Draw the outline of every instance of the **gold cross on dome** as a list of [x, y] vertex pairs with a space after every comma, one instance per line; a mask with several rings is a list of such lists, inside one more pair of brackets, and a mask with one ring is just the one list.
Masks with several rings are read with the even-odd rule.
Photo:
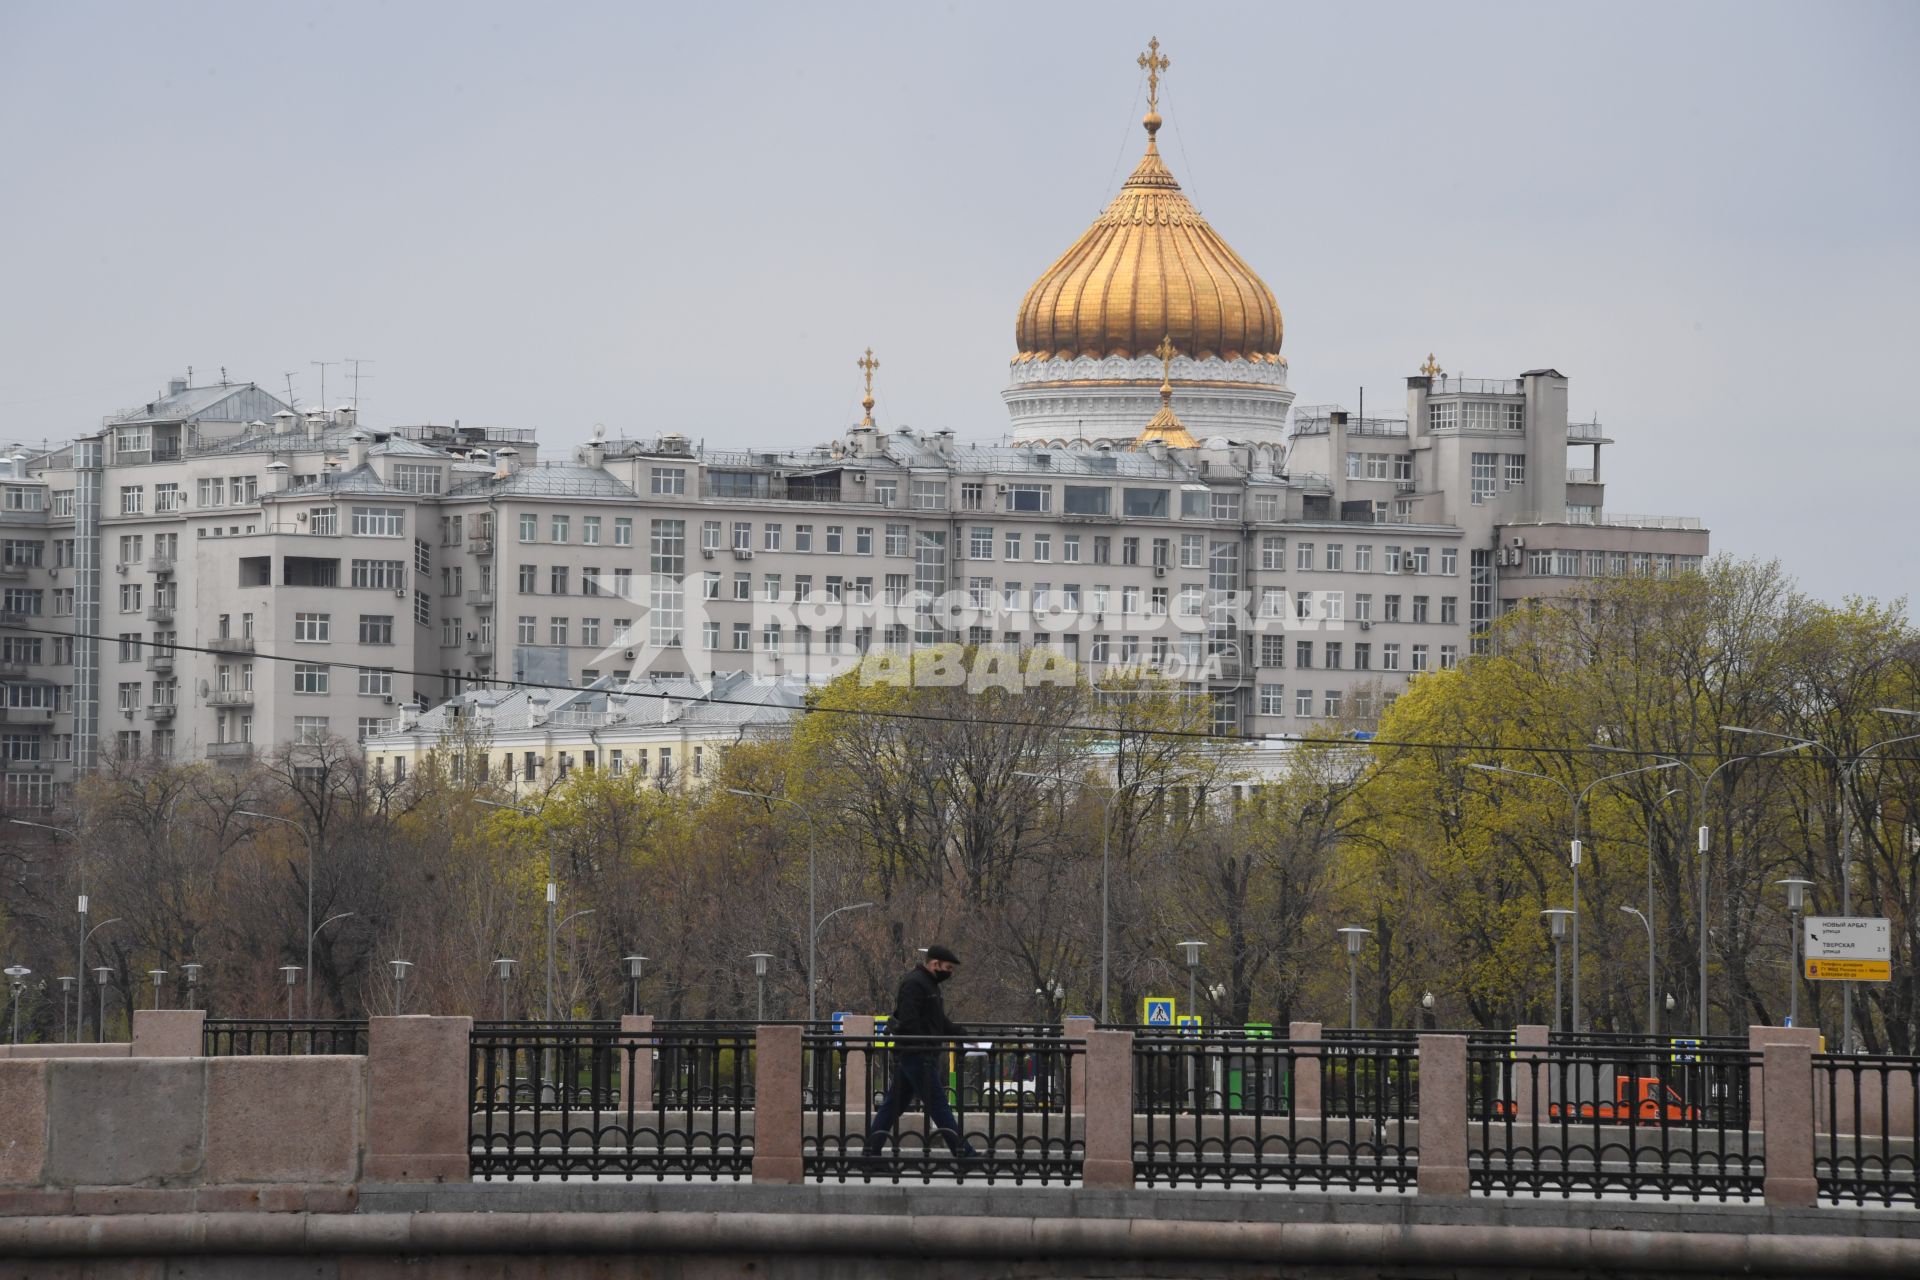
[[1170, 369], [1171, 361], [1177, 352], [1174, 345], [1171, 341], [1170, 335], [1163, 335], [1162, 341], [1154, 352], [1161, 358], [1163, 363], [1163, 381], [1170, 381]]
[[1420, 371], [1429, 378], [1436, 377], [1443, 373], [1443, 369], [1437, 363], [1434, 356], [1430, 351], [1425, 364], [1421, 366]]
[[1170, 59], [1159, 53], [1159, 43], [1156, 36], [1150, 39], [1148, 52], [1140, 54], [1137, 59], [1137, 65], [1148, 72], [1149, 111], [1157, 111], [1157, 92], [1159, 75], [1170, 68]]
[[880, 366], [880, 362], [874, 357], [872, 348], [868, 346], [863, 357], [855, 363], [864, 372], [865, 391], [862, 403], [865, 415], [860, 425], [867, 426], [873, 425], [871, 416], [871, 412], [874, 402], [872, 391], [873, 372]]

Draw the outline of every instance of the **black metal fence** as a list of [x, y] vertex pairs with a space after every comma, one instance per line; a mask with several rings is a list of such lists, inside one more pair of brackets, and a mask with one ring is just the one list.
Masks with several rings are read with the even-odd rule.
[[1763, 1137], [1749, 1126], [1751, 1092], [1759, 1086], [1761, 1055], [1741, 1048], [1621, 1044], [1556, 1045], [1523, 1049], [1469, 1046], [1469, 1182], [1473, 1192], [1490, 1195], [1605, 1196], [1749, 1200], [1761, 1197], [1765, 1165]]
[[364, 1020], [206, 1019], [202, 1027], [202, 1056], [366, 1055], [367, 1051], [368, 1023]]
[[1916, 1156], [1920, 1149], [1920, 1057], [1816, 1054], [1813, 1059], [1815, 1094], [1815, 1167], [1820, 1198], [1835, 1203], [1920, 1206], [1920, 1180], [1916, 1176]]
[[476, 1027], [471, 1037], [469, 1074], [472, 1099], [470, 1170], [482, 1178], [588, 1177], [737, 1179], [752, 1172], [754, 1036], [733, 1031], [624, 1033], [615, 1028], [542, 1027]]
[[1405, 1190], [1415, 1185], [1418, 1159], [1418, 1069], [1412, 1044], [1387, 1041], [1334, 1043], [1257, 1039], [1232, 1040], [1163, 1035], [1136, 1037], [1133, 1058], [1134, 1110], [1144, 1115], [1133, 1140], [1135, 1177], [1146, 1185], [1202, 1184]]
[[[843, 1082], [837, 1091], [817, 1091], [807, 1100], [802, 1139], [804, 1176], [817, 1181], [962, 1181], [1063, 1183], [1079, 1181], [1084, 1161], [1084, 1124], [1075, 1111], [1085, 1101], [1076, 1095], [1075, 1066], [1084, 1054], [1084, 1043], [1051, 1034], [995, 1034], [992, 1039], [889, 1038], [883, 1034], [872, 1037], [806, 1035], [802, 1046], [814, 1064], [807, 1079], [821, 1069]], [[896, 1092], [897, 1111], [885, 1129], [871, 1132], [898, 1075], [907, 1075], [932, 1098]], [[947, 1114], [937, 1126], [933, 1113], [945, 1107]]]

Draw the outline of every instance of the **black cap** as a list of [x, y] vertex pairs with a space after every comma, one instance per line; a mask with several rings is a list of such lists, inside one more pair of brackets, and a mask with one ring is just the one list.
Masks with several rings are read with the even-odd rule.
[[936, 944], [928, 948], [926, 952], [927, 961], [943, 961], [958, 965], [960, 962], [958, 956], [948, 947]]

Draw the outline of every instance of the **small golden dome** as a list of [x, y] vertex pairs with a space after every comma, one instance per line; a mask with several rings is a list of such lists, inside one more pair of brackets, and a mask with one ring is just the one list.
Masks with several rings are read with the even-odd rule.
[[1283, 334], [1282, 317], [1273, 293], [1197, 211], [1161, 159], [1154, 136], [1161, 121], [1156, 110], [1144, 119], [1149, 138], [1143, 159], [1102, 215], [1028, 290], [1015, 324], [1019, 360], [1149, 356], [1165, 335], [1190, 357], [1278, 362]]

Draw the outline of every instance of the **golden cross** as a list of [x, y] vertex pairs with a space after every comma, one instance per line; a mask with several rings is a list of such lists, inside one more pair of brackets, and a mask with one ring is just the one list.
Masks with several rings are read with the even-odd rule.
[[1159, 43], [1156, 36], [1150, 40], [1148, 52], [1140, 54], [1137, 60], [1137, 65], [1148, 72], [1149, 98], [1149, 112], [1157, 111], [1157, 91], [1159, 75], [1170, 68], [1170, 59], [1159, 53]]
[[1421, 368], [1421, 372], [1429, 377], [1436, 377], [1443, 373], [1443, 369], [1436, 362], [1434, 355], [1430, 352], [1426, 362]]
[[871, 412], [874, 402], [872, 391], [873, 372], [880, 366], [880, 362], [874, 357], [871, 347], [867, 347], [863, 357], [856, 362], [857, 367], [863, 370], [865, 381], [865, 392], [862, 402], [865, 415], [860, 425], [867, 426], [872, 425]]
[[1155, 350], [1155, 354], [1161, 358], [1163, 363], [1163, 381], [1170, 381], [1170, 370], [1171, 360], [1177, 352], [1171, 341], [1170, 335], [1163, 335], [1162, 341]]

